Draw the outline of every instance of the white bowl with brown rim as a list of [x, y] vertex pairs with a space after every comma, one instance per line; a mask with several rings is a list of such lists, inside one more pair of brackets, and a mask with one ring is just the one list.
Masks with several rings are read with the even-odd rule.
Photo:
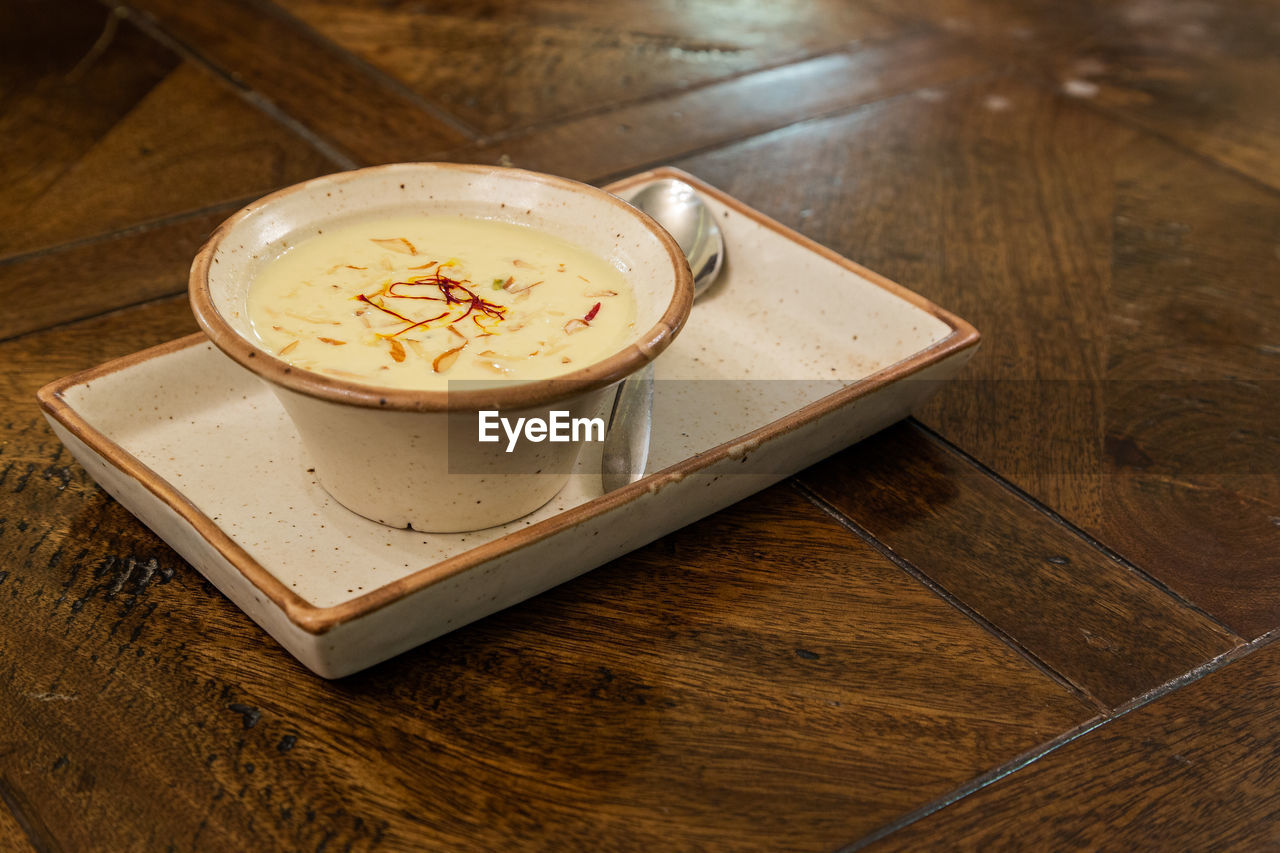
[[[314, 179], [279, 191], [245, 207], [219, 226], [194, 258], [188, 291], [197, 321], [221, 352], [268, 383], [291, 418], [321, 485], [340, 503], [361, 515], [390, 526], [440, 532], [479, 529], [513, 520], [542, 506], [564, 485], [582, 442], [521, 442], [509, 453], [504, 442], [485, 444], [463, 438], [474, 433], [478, 411], [495, 410], [508, 418], [548, 417], [551, 410], [566, 411], [574, 418], [596, 414], [609, 387], [649, 363], [668, 346], [688, 318], [692, 303], [692, 282], [686, 260], [674, 240], [657, 223], [611, 194], [578, 182], [517, 169], [457, 164], [413, 163], [373, 167]], [[261, 269], [289, 246], [316, 235], [329, 224], [410, 212], [471, 216], [533, 227], [596, 255], [622, 271], [635, 292], [636, 318], [632, 333], [611, 355], [553, 378], [445, 391], [379, 387], [296, 367], [265, 349], [252, 330], [247, 304], [250, 287]]]

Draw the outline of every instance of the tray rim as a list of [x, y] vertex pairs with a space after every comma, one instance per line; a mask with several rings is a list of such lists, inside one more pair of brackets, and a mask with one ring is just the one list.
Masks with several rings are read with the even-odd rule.
[[666, 166], [638, 173], [603, 187], [615, 194], [637, 184], [668, 177], [681, 179], [725, 206], [923, 310], [950, 327], [951, 333], [933, 344], [850, 385], [731, 440], [542, 521], [424, 567], [350, 600], [324, 607], [312, 605], [268, 571], [177, 488], [91, 424], [65, 398], [70, 389], [155, 359], [211, 342], [201, 331], [100, 364], [51, 382], [36, 392], [40, 407], [103, 460], [139, 484], [175, 512], [292, 623], [307, 634], [318, 635], [365, 616], [421, 590], [501, 556], [509, 555], [682, 479], [733, 454], [785, 434], [809, 422], [976, 345], [982, 335], [965, 320], [916, 293], [785, 226], [726, 193], [675, 167]]

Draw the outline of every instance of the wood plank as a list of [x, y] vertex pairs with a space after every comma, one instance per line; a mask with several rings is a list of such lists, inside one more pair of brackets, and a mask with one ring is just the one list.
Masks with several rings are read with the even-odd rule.
[[994, 57], [1015, 57], [1026, 60], [1045, 55], [1064, 55], [1092, 36], [1098, 4], [1086, 2], [1068, 6], [1051, 0], [869, 0], [875, 8], [899, 21], [929, 26], [935, 30], [980, 46], [983, 52]]
[[244, 101], [202, 69], [184, 63], [152, 90], [123, 118], [40, 192], [0, 234], [0, 253], [25, 252], [225, 202], [260, 195], [278, 187], [333, 170], [334, 164]]
[[1267, 0], [1247, 0], [1225, 4], [1197, 3], [1113, 3], [1102, 0], [1073, 4], [1000, 0], [948, 0], [942, 3], [912, 1], [877, 5], [885, 12], [912, 22], [926, 23], [980, 46], [989, 55], [1008, 56], [1064, 93], [1275, 188], [1280, 188], [1280, 113], [1272, 93], [1280, 82], [1280, 55], [1276, 51], [1274, 31], [1275, 5]]
[[328, 684], [307, 674], [160, 542], [91, 484], [39, 421], [30, 397], [37, 385], [53, 375], [190, 329], [183, 300], [177, 299], [0, 343], [6, 373], [0, 393], [10, 417], [0, 425], [0, 673], [1, 701], [13, 711], [0, 739], [3, 771], [63, 847], [304, 847], [493, 849], [521, 845], [585, 847], [722, 845], [744, 849], [829, 848], [864, 834], [1089, 718], [1094, 710], [784, 485], [573, 582], [350, 679]]
[[30, 838], [25, 831], [13, 809], [16, 804], [5, 801], [3, 794], [7, 789], [4, 780], [0, 777], [0, 853], [31, 853], [37, 849], [31, 842]]
[[21, 308], [0, 314], [0, 339], [73, 321], [151, 299], [185, 292], [192, 257], [213, 229], [240, 205], [236, 202], [154, 224], [146, 224], [117, 235], [60, 248], [0, 260], [0, 301]]
[[[508, 0], [480, 5], [468, 3], [427, 4], [285, 0], [282, 5], [329, 38], [488, 135], [597, 112], [797, 60], [859, 40], [884, 36], [902, 29], [863, 3], [801, 3], [746, 4], [724, 0], [695, 4], [625, 0], [605, 4], [581, 0]], [[575, 141], [575, 148], [590, 149], [597, 141], [586, 138]]]
[[1161, 580], [1223, 620], [1249, 639], [1280, 626], [1280, 554], [1275, 545], [1280, 506], [1280, 327], [1280, 196], [1165, 144], [1141, 139], [1118, 156], [1116, 230], [1103, 443], [1109, 475], [1103, 480], [1105, 509], [1095, 529], [1098, 535], [1150, 569]]
[[931, 35], [912, 34], [859, 44], [856, 48], [700, 87], [693, 90], [558, 123], [452, 152], [449, 158], [464, 161], [504, 162], [588, 181], [599, 181], [789, 124], [927, 87], [943, 86], [964, 77], [984, 72], [986, 66], [973, 54], [957, 48], [954, 41]]
[[1276, 372], [1276, 232], [1280, 203], [1273, 192], [1064, 98], [1011, 79], [991, 79], [930, 91], [784, 130], [681, 161], [682, 166], [824, 243], [967, 317], [984, 333], [983, 345], [960, 382], [950, 383], [920, 415], [923, 421], [1248, 639], [1280, 625], [1274, 519], [1280, 517], [1275, 394], [1266, 391]]
[[391, 162], [429, 160], [473, 138], [445, 116], [426, 99], [409, 92], [269, 3], [246, 0], [231, 0], [212, 6], [180, 0], [131, 0], [127, 5], [138, 17], [247, 90], [284, 118], [313, 135], [337, 160], [347, 166]]
[[1081, 473], [1100, 471], [1101, 380], [1105, 370], [1114, 183], [1111, 164], [1118, 150], [1134, 133], [1074, 104], [1011, 79], [994, 77], [931, 90], [785, 129], [677, 163], [824, 244], [962, 315], [984, 333], [983, 343], [960, 382], [946, 386], [924, 416], [928, 423], [1073, 520], [1089, 522], [1101, 515], [1100, 486]]
[[0, 159], [0, 235], [0, 246], [13, 244], [7, 230], [22, 226], [25, 210], [180, 63], [177, 57], [92, 0], [67, 0], [53, 16], [39, 0], [8, 0], [0, 6], [0, 138], [4, 138], [5, 156]]
[[835, 508], [1084, 691], [1113, 708], [1233, 648], [1241, 640], [1094, 547], [915, 426], [904, 423], [802, 473], [800, 480]]
[[956, 849], [1263, 849], [1279, 842], [1280, 793], [1274, 783], [1275, 757], [1280, 749], [1280, 644], [1272, 643], [1190, 685], [1104, 725], [1025, 768], [893, 834], [869, 850], [915, 850], [936, 846], [940, 838]]

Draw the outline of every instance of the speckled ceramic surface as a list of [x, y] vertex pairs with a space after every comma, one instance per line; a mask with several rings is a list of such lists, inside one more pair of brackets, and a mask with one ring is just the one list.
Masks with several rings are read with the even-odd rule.
[[[93, 476], [309, 668], [329, 678], [351, 673], [545, 590], [759, 490], [906, 415], [971, 356], [979, 336], [967, 323], [801, 237], [682, 173], [660, 169], [610, 187], [625, 196], [653, 178], [674, 175], [698, 187], [714, 211], [727, 239], [728, 264], [723, 279], [696, 303], [687, 328], [657, 363], [654, 438], [647, 477], [621, 490], [600, 495], [599, 446], [589, 444], [568, 484], [551, 502], [526, 518], [474, 533], [430, 534], [390, 529], [353, 514], [333, 501], [316, 482], [287, 418], [272, 394], [198, 334], [54, 383], [39, 395], [54, 429]], [[816, 298], [827, 308], [818, 315], [810, 308]]]

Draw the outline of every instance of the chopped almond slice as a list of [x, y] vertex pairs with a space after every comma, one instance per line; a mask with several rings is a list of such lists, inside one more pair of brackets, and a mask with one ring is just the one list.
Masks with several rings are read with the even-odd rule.
[[566, 364], [571, 362], [571, 361], [570, 357], [566, 356], [562, 356], [561, 362]]
[[529, 284], [512, 287], [507, 287], [508, 292], [517, 294], [525, 292], [539, 285], [544, 283], [544, 280], [540, 280]]
[[464, 342], [468, 340], [467, 336], [458, 331], [453, 325], [448, 325], [448, 330]]
[[321, 372], [341, 377], [357, 379], [358, 380], [363, 378], [358, 374], [348, 371], [335, 368], [321, 368]]
[[418, 357], [428, 361], [430, 357], [424, 343], [417, 340], [407, 339], [405, 342], [409, 348]]
[[570, 335], [580, 331], [589, 327], [589, 323], [580, 318], [573, 318], [565, 323], [563, 329], [566, 335]]
[[510, 372], [509, 369], [495, 362], [481, 359], [477, 359], [476, 362], [477, 365], [488, 369], [493, 372], [503, 375], [506, 375]]
[[458, 346], [444, 352], [439, 355], [434, 359], [432, 364], [434, 372], [441, 373], [450, 369], [456, 362], [462, 349], [466, 347], [466, 342]]
[[589, 284], [591, 283], [589, 279], [585, 278], [584, 276], [578, 275], [577, 277], [583, 281], [588, 283]]
[[398, 363], [403, 362], [406, 357], [405, 349], [401, 343], [394, 339], [389, 339], [390, 349], [390, 354], [393, 360]]
[[522, 268], [526, 268], [533, 269], [537, 267], [524, 261], [519, 259], [512, 260], [514, 266]]
[[346, 268], [357, 270], [367, 270], [368, 268], [363, 266], [359, 266], [348, 264], [347, 263]]
[[617, 296], [618, 292], [611, 290], [604, 290], [592, 292], [584, 293], [584, 297], [589, 298], [596, 298]]
[[425, 264], [417, 266], [408, 267], [408, 269], [413, 270], [422, 270], [429, 269], [439, 263], [438, 261], [431, 261]]
[[339, 340], [318, 335], [317, 340], [327, 344], [338, 346], [346, 345], [348, 342], [344, 340]]
[[565, 270], [565, 264], [563, 263], [559, 263], [558, 266], [557, 271], [560, 272], [564, 272]]
[[401, 237], [395, 238], [371, 238], [371, 242], [385, 249], [400, 253], [412, 255], [417, 255], [418, 253], [415, 246], [408, 240]]
[[278, 355], [286, 355], [298, 346], [299, 342], [297, 339], [292, 341], [279, 350]]

